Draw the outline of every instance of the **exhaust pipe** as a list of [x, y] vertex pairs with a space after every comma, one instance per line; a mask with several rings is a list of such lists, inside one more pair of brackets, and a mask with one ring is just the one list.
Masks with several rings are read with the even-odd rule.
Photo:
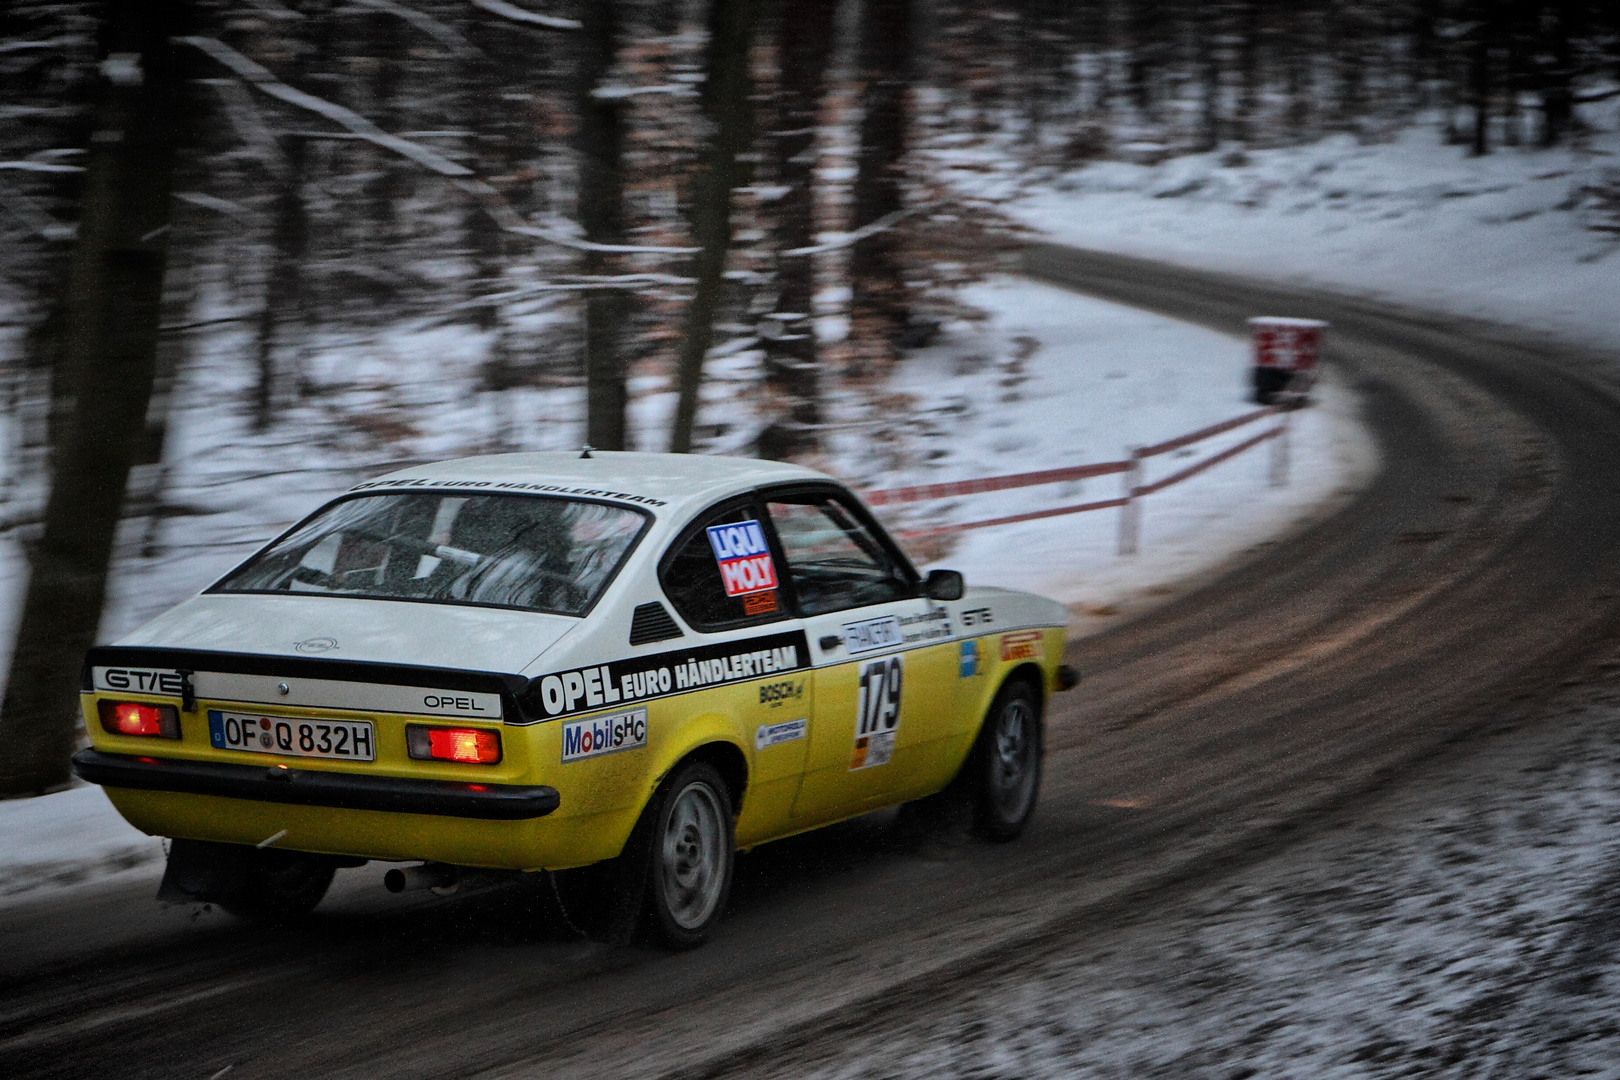
[[384, 878], [384, 885], [391, 894], [428, 889], [440, 895], [448, 895], [456, 891], [460, 882], [460, 871], [456, 866], [440, 863], [425, 863], [420, 865], [388, 870]]

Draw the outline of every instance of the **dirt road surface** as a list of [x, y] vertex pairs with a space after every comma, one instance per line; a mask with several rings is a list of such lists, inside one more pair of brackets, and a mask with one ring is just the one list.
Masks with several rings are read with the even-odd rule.
[[307, 927], [275, 933], [153, 904], [145, 888], [111, 888], [0, 911], [0, 1062], [11, 1077], [277, 1077], [705, 1076], [752, 1070], [829, 1032], [877, 1036], [917, 1006], [919, 988], [971, 984], [1000, 963], [1044, 954], [1124, 912], [1151, 912], [1180, 886], [1252, 863], [1422, 759], [1538, 712], [1550, 691], [1615, 635], [1620, 607], [1620, 415], [1600, 358], [1479, 325], [1122, 259], [1039, 245], [1027, 254], [1031, 276], [1236, 332], [1249, 314], [1291, 314], [1332, 320], [1330, 355], [1363, 397], [1384, 467], [1369, 487], [1335, 515], [1256, 553], [1213, 581], [1114, 631], [1074, 643], [1070, 658], [1089, 678], [1051, 703], [1046, 786], [1038, 818], [1019, 843], [992, 848], [951, 834], [920, 836], [884, 814], [759, 849], [741, 860], [732, 913], [709, 946], [683, 956], [580, 942], [552, 915], [545, 895], [512, 888], [442, 899], [388, 897], [371, 868], [349, 874]]

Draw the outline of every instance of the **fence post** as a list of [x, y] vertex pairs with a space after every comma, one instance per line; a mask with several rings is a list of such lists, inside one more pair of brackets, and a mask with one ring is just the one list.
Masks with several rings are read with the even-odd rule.
[[1289, 484], [1291, 423], [1292, 410], [1281, 412], [1277, 430], [1278, 434], [1273, 437], [1270, 465], [1269, 487], [1285, 487]]
[[1133, 447], [1129, 449], [1130, 461], [1128, 469], [1123, 473], [1124, 503], [1121, 508], [1118, 542], [1118, 554], [1122, 556], [1137, 554], [1139, 546], [1141, 503], [1136, 493], [1139, 486], [1142, 472], [1142, 460], [1139, 448]]

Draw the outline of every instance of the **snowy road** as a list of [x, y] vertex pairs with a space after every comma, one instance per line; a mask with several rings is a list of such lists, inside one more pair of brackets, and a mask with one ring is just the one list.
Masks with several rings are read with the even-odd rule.
[[1078, 642], [1070, 659], [1090, 675], [1079, 691], [1053, 701], [1046, 795], [1035, 825], [1019, 844], [990, 849], [946, 833], [919, 838], [890, 818], [876, 817], [762, 848], [741, 861], [733, 915], [708, 947], [685, 956], [602, 948], [573, 940], [540, 897], [513, 890], [403, 904], [357, 871], [307, 927], [280, 936], [150, 905], [146, 886], [122, 886], [0, 911], [0, 1060], [9, 1076], [271, 1076], [635, 1076], [796, 1071], [828, 1045], [898, 1037], [950, 994], [1079, 939], [1104, 940], [1124, 910], [1142, 920], [1176, 917], [1173, 886], [1217, 877], [1344, 813], [1389, 772], [1460, 738], [1538, 714], [1548, 692], [1620, 626], [1620, 405], [1599, 391], [1596, 360], [1454, 320], [1270, 289], [1209, 275], [1048, 247], [1031, 251], [1033, 275], [1225, 329], [1264, 309], [1333, 320], [1332, 358], [1365, 399], [1385, 469], [1347, 509], [1205, 587], [1113, 632]]

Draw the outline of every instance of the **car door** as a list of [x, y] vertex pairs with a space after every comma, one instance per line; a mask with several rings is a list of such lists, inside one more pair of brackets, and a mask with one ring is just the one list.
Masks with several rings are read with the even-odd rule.
[[813, 486], [765, 492], [762, 498], [782, 553], [789, 584], [817, 664], [814, 674], [814, 707], [804, 779], [793, 807], [793, 820], [802, 826], [835, 819], [919, 793], [939, 775], [944, 744], [952, 723], [958, 661], [950, 612], [924, 598], [914, 569], [849, 494], [832, 487]]
[[691, 655], [692, 687], [685, 712], [721, 712], [744, 726], [745, 753], [750, 753], [749, 786], [737, 824], [737, 842], [742, 846], [786, 831], [805, 762], [813, 699], [809, 649], [779, 579], [779, 552], [772, 546], [757, 503], [750, 496], [728, 500], [700, 514], [673, 542], [659, 564], [660, 585], [676, 610], [701, 639], [676, 650], [675, 656]]

